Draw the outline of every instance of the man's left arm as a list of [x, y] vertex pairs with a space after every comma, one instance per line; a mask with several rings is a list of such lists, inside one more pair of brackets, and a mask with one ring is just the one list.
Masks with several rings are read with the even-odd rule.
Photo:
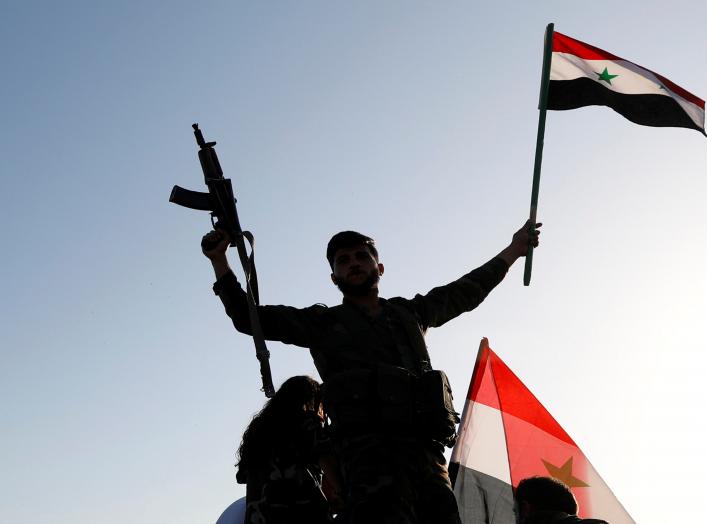
[[478, 306], [495, 287], [502, 281], [511, 265], [518, 259], [526, 255], [529, 246], [538, 247], [540, 222], [531, 232], [531, 224], [528, 220], [513, 236], [511, 243], [489, 262], [473, 270], [452, 283], [435, 288], [425, 295], [417, 295], [412, 301], [425, 327], [438, 327], [465, 312], [470, 311]]

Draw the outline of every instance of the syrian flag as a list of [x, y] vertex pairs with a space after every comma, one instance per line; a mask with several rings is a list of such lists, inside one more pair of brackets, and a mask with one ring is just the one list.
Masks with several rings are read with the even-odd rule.
[[595, 47], [554, 31], [552, 39], [552, 52], [547, 110], [568, 110], [590, 105], [603, 105], [611, 108], [633, 122], [642, 125], [661, 127], [681, 127], [695, 129], [705, 134], [705, 102], [701, 99], [664, 77], [638, 65]]
[[551, 476], [562, 481], [570, 487], [579, 504], [579, 515], [584, 518], [602, 519], [612, 524], [635, 524], [632, 519], [571, 438], [532, 394], [495, 353], [488, 347], [488, 341], [484, 338], [481, 342], [461, 423], [457, 442], [450, 461], [450, 472], [455, 479], [454, 486], [462, 522], [466, 524], [515, 524], [512, 486], [517, 486], [520, 480], [533, 476]]

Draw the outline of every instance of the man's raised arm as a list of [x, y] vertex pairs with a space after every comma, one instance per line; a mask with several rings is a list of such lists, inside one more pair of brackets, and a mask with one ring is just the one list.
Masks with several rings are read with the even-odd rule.
[[435, 288], [425, 295], [417, 295], [412, 302], [422, 321], [424, 327], [438, 327], [465, 312], [471, 311], [479, 305], [486, 297], [504, 278], [509, 268], [517, 259], [526, 255], [529, 244], [537, 248], [540, 223], [536, 224], [536, 230], [531, 232], [529, 220], [513, 235], [511, 243], [495, 257], [485, 264], [471, 271], [457, 280], [446, 285]]
[[[213, 287], [214, 292], [221, 299], [227, 314], [231, 319], [236, 330], [247, 335], [252, 335], [247, 296], [230, 267], [226, 254], [230, 241], [227, 234], [220, 230], [215, 230], [204, 235], [202, 245], [217, 245], [209, 250], [202, 249], [203, 254], [210, 260], [217, 280]], [[268, 340], [274, 340], [303, 347], [311, 347], [316, 331], [317, 320], [326, 307], [317, 305], [302, 309], [279, 305], [258, 305], [257, 310], [264, 337]]]

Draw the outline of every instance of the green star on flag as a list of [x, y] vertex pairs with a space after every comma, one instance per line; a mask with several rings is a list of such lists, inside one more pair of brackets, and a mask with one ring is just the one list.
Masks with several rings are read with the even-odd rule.
[[598, 75], [598, 80], [606, 81], [610, 86], [612, 81], [610, 80], [620, 75], [612, 75], [608, 73], [608, 69], [605, 67], [602, 73], [594, 73]]

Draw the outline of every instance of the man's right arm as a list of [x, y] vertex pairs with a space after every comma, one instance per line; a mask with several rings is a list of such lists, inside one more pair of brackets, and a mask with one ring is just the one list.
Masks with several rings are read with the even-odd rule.
[[[230, 241], [224, 232], [217, 230], [204, 235], [204, 239], [212, 243], [218, 241], [216, 247], [207, 251], [203, 250], [204, 255], [211, 261], [217, 280], [213, 287], [214, 293], [221, 299], [227, 314], [231, 318], [235, 328], [240, 332], [248, 335], [252, 334], [247, 296], [229, 265], [226, 254]], [[279, 341], [304, 347], [312, 347], [316, 330], [315, 326], [323, 311], [325, 306], [313, 306], [303, 309], [285, 306], [258, 306], [257, 309], [263, 333], [266, 339]]]

